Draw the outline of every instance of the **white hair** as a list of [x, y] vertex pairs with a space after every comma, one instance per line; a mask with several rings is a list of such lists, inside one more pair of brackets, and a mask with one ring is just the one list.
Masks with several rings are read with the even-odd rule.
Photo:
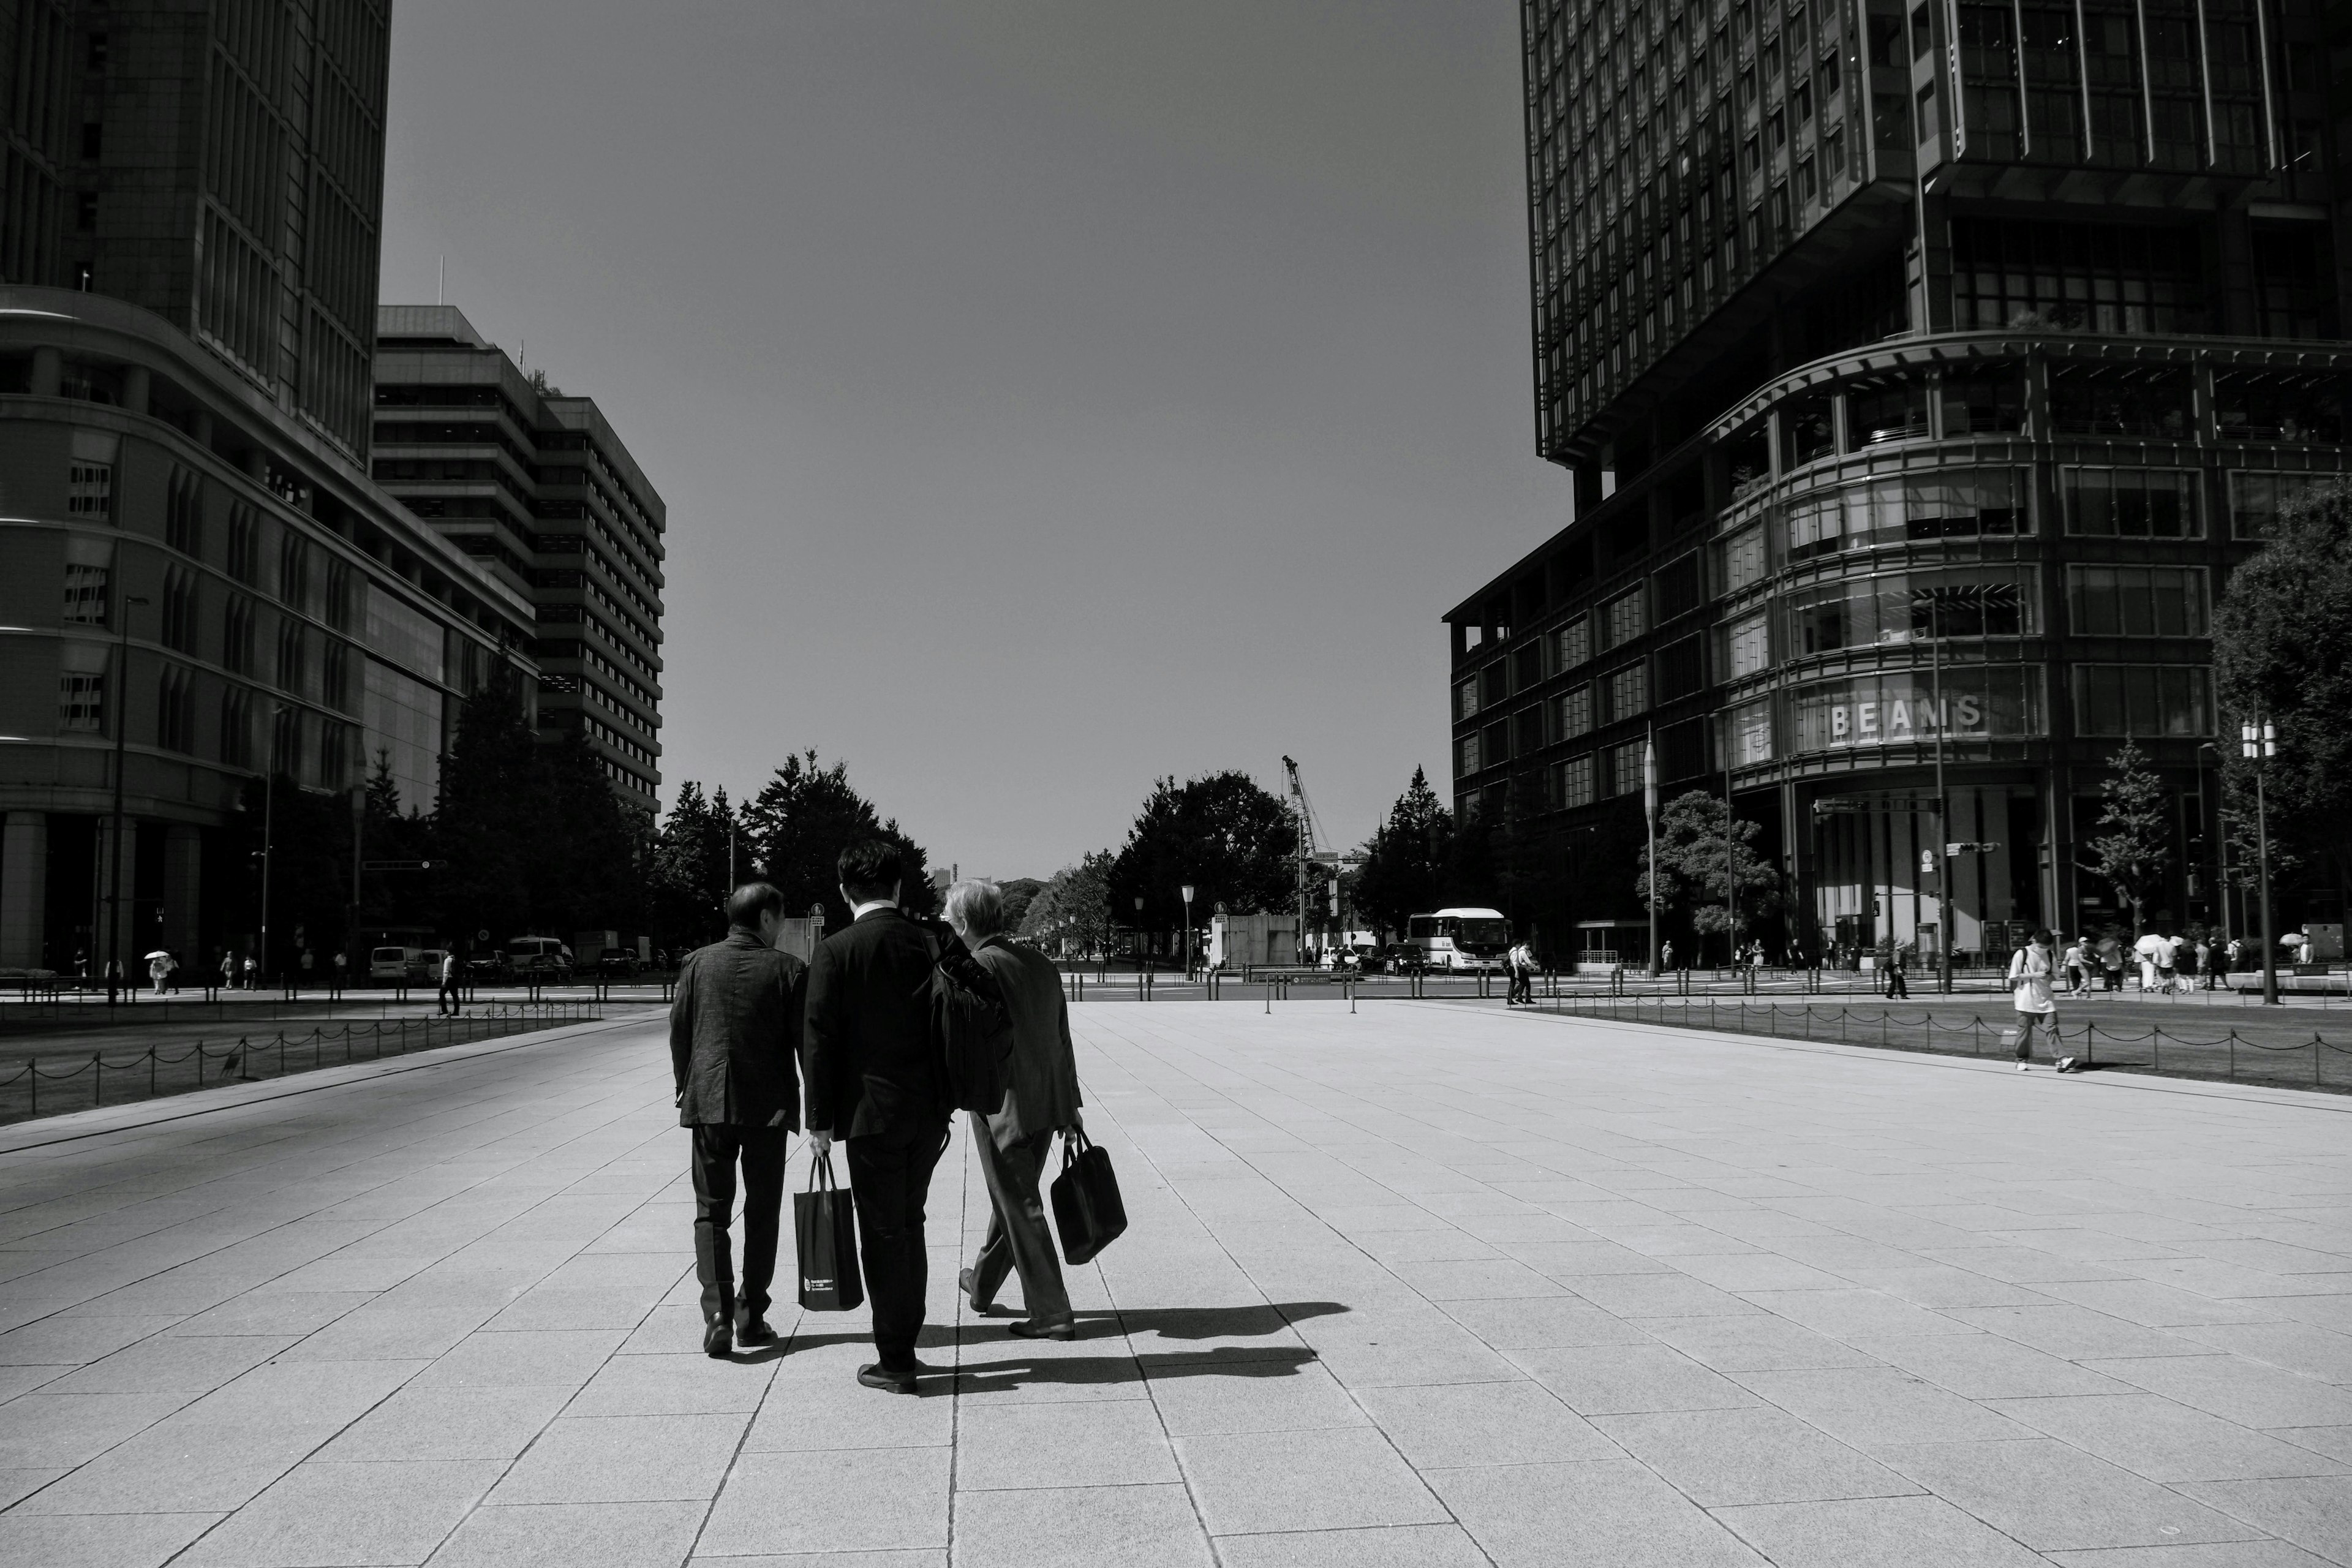
[[956, 882], [947, 890], [945, 908], [949, 920], [973, 939], [1000, 934], [1003, 928], [1003, 902], [1002, 889], [993, 882], [983, 879], [967, 879]]

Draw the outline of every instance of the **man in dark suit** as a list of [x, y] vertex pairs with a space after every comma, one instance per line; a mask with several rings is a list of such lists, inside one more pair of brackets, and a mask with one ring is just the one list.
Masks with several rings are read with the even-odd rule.
[[930, 937], [898, 907], [903, 867], [896, 846], [878, 840], [850, 846], [837, 858], [837, 875], [853, 922], [819, 945], [808, 978], [805, 1047], [807, 1112], [813, 1152], [824, 1159], [835, 1136], [845, 1140], [877, 1360], [856, 1373], [864, 1385], [912, 1394], [921, 1366], [914, 1352], [924, 1318], [927, 1269], [924, 1208], [933, 1171], [948, 1140], [950, 1098], [931, 1026], [930, 984], [936, 960]]
[[[696, 1251], [708, 1355], [725, 1358], [737, 1340], [748, 1347], [772, 1343], [777, 1336], [765, 1320], [775, 1262], [788, 1132], [798, 1126], [797, 1057], [802, 1039], [807, 968], [798, 958], [775, 950], [785, 906], [780, 889], [763, 881], [738, 887], [729, 900], [730, 932], [722, 942], [693, 952], [680, 967], [671, 1016], [671, 1047], [680, 1123], [692, 1131], [692, 1173], [697, 1201]], [[744, 1194], [743, 1270], [738, 1292], [727, 1235], [740, 1161]]]
[[947, 894], [947, 920], [992, 979], [1012, 1026], [1013, 1044], [1005, 1100], [997, 1113], [971, 1116], [972, 1135], [994, 1214], [975, 1265], [961, 1271], [959, 1283], [976, 1311], [985, 1310], [1011, 1271], [1018, 1270], [1027, 1318], [1008, 1326], [1017, 1338], [1074, 1339], [1074, 1318], [1040, 1196], [1039, 1180], [1055, 1132], [1081, 1126], [1080, 1099], [1061, 974], [1041, 952], [1006, 939], [1002, 893], [993, 882], [965, 881], [955, 884]]

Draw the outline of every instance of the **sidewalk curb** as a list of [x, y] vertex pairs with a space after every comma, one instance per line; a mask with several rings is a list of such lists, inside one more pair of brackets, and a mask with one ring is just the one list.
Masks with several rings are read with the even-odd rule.
[[[2012, 1062], [1935, 1052], [1893, 1049], [1657, 1024], [1591, 1017], [1573, 1013], [1536, 1009], [1517, 1015], [1680, 1038], [1698, 1037], [1783, 1050], [1840, 1057], [1850, 1060], [1904, 1063], [1976, 1072], [2010, 1073]], [[2070, 1081], [2119, 1089], [2179, 1094], [2242, 1102], [2289, 1106], [2339, 1114], [2352, 1114], [2352, 1096], [2288, 1088], [2272, 1088], [2134, 1072], [2129, 1068], [2102, 1068], [2089, 1073], [2064, 1075]], [[2036, 1072], [2053, 1078], [2060, 1077], [2037, 1061]], [[1445, 1006], [1444, 1001], [1430, 1001], [1418, 1005]]]
[[561, 1026], [415, 1052], [387, 1060], [342, 1064], [248, 1084], [218, 1085], [115, 1107], [101, 1107], [0, 1126], [0, 1157], [79, 1141], [151, 1127], [379, 1079], [406, 1072], [439, 1068], [584, 1035], [657, 1022], [660, 1012], [635, 1016]]

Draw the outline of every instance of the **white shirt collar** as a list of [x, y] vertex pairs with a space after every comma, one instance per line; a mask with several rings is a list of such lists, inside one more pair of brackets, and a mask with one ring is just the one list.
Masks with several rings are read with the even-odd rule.
[[893, 900], [877, 900], [854, 905], [852, 912], [853, 922], [866, 914], [876, 910], [897, 907]]

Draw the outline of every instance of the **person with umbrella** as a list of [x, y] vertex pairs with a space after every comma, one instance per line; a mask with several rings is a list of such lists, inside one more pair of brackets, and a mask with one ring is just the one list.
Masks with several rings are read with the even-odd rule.
[[176, 967], [176, 962], [169, 951], [159, 948], [147, 954], [146, 959], [154, 994], [160, 997], [164, 994], [168, 978]]

